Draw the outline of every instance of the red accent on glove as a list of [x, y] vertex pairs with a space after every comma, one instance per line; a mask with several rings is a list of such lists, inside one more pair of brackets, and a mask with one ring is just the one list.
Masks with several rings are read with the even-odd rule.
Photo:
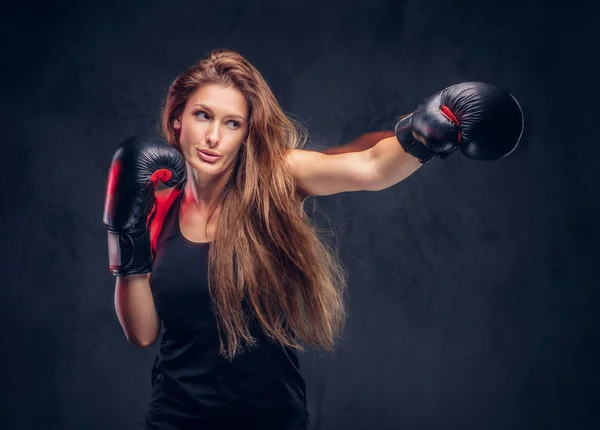
[[[443, 105], [440, 109], [443, 115], [451, 121], [458, 126], [460, 126], [460, 123], [456, 117], [453, 113], [447, 106]], [[459, 130], [458, 132], [458, 142], [460, 142], [461, 138], [461, 134]]]
[[163, 181], [161, 182], [165, 183], [170, 180], [172, 176], [172, 172], [170, 170], [166, 169], [157, 169], [152, 175], [150, 179], [156, 185], [158, 180]]
[[153, 258], [155, 256], [158, 238], [167, 214], [177, 196], [183, 191], [178, 185], [166, 196], [157, 197], [155, 202], [156, 210], [156, 215], [151, 222], [150, 227], [150, 245]]

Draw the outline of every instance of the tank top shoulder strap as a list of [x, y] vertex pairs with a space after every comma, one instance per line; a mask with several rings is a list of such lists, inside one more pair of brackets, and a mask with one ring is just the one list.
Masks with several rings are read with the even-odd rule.
[[170, 209], [173, 205], [173, 204], [181, 194], [183, 192], [183, 188], [185, 181], [182, 181], [181, 183], [174, 187], [168, 195], [157, 196], [155, 202], [155, 214], [150, 224], [150, 242], [152, 255], [154, 258], [157, 248], [158, 240], [168, 214]]

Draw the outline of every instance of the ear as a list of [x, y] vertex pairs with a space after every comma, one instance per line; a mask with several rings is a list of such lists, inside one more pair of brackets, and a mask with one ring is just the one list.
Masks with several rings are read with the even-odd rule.
[[181, 124], [180, 120], [176, 118], [176, 119], [173, 120], [173, 128], [177, 130], [180, 130], [181, 128]]

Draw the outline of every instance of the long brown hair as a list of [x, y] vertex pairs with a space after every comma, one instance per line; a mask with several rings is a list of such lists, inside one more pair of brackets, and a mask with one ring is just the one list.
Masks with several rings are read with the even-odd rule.
[[230, 179], [220, 193], [221, 212], [214, 241], [209, 252], [209, 290], [216, 316], [221, 344], [220, 353], [231, 360], [247, 345], [256, 345], [256, 340], [249, 331], [249, 316], [244, 311], [244, 303], [249, 304], [266, 335], [280, 344], [303, 351], [302, 342], [332, 352], [344, 328], [347, 315], [345, 305], [346, 273], [336, 253], [304, 211], [302, 199], [286, 161], [288, 150], [305, 146], [307, 133], [302, 125], [285, 114], [265, 80], [255, 67], [240, 54], [227, 49], [216, 49], [176, 78], [169, 89], [162, 116], [162, 131], [167, 141], [179, 149], [178, 134], [172, 122], [181, 115], [189, 97], [201, 86], [214, 83], [238, 89], [246, 98], [250, 112], [250, 117], [246, 144], [242, 145]]

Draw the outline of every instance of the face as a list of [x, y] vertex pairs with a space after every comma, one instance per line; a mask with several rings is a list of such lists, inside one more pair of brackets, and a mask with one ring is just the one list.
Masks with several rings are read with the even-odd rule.
[[179, 130], [180, 146], [184, 157], [194, 171], [200, 176], [220, 176], [232, 169], [240, 148], [246, 135], [248, 127], [248, 107], [244, 95], [237, 89], [214, 84], [203, 86], [196, 90], [188, 100], [181, 116], [173, 122], [174, 129]]

